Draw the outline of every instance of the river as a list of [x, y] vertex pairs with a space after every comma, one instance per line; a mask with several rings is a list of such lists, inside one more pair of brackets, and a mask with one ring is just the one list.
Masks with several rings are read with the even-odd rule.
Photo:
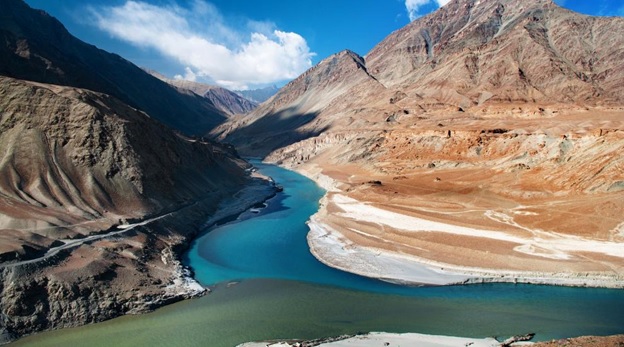
[[185, 257], [185, 262], [193, 268], [199, 281], [214, 291], [205, 297], [173, 304], [146, 315], [124, 317], [93, 325], [38, 334], [18, 341], [15, 346], [216, 346], [232, 346], [247, 341], [271, 339], [310, 338], [371, 331], [406, 332], [473, 337], [502, 336], [535, 332], [537, 340], [587, 335], [603, 335], [624, 333], [624, 291], [619, 290], [504, 284], [488, 284], [442, 287], [404, 287], [361, 277], [330, 268], [317, 261], [310, 253], [306, 241], [307, 227], [304, 222], [318, 209], [318, 201], [324, 192], [310, 180], [296, 173], [274, 166], [255, 163], [261, 172], [273, 178], [286, 189], [269, 201], [267, 207], [243, 213], [237, 220], [208, 230], [196, 240]]

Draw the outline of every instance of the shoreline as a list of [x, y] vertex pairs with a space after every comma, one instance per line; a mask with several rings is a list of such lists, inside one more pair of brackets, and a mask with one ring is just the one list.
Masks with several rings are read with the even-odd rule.
[[[236, 347], [294, 347], [317, 346], [342, 347], [366, 347], [389, 346], [409, 346], [432, 347], [463, 347], [467, 346], [476, 347], [497, 347], [501, 346], [501, 342], [492, 337], [484, 338], [475, 338], [459, 337], [413, 333], [398, 333], [370, 332], [370, 333], [359, 335], [347, 335], [336, 337], [306, 341], [288, 340], [290, 341], [272, 341], [243, 343]], [[531, 345], [534, 343], [528, 342], [514, 342], [514, 346]]]
[[[245, 185], [228, 197], [222, 199], [210, 215], [206, 214], [207, 209], [204, 200], [198, 203], [144, 224], [140, 223], [141, 227], [122, 235], [114, 235], [109, 238], [105, 237], [94, 243], [126, 242], [136, 244], [143, 242], [134, 239], [149, 238], [161, 244], [152, 248], [144, 266], [153, 268], [168, 279], [146, 283], [139, 287], [105, 286], [94, 287], [93, 291], [100, 301], [111, 302], [120, 302], [120, 309], [114, 307], [98, 315], [85, 316], [86, 320], [72, 320], [68, 323], [54, 321], [55, 326], [29, 331], [17, 330], [12, 327], [0, 326], [0, 345], [16, 341], [24, 337], [47, 331], [76, 327], [99, 322], [127, 315], [143, 314], [176, 302], [201, 296], [211, 291], [194, 279], [193, 269], [183, 264], [183, 255], [189, 248], [192, 242], [200, 236], [207, 226], [218, 222], [231, 216], [236, 216], [257, 204], [275, 196], [276, 192], [273, 182], [263, 177], [252, 175]], [[0, 274], [5, 277], [28, 272], [43, 276], [52, 276], [61, 271], [71, 257], [79, 257], [84, 248], [93, 249], [93, 245], [89, 243], [70, 252], [66, 252], [61, 256], [44, 261], [2, 268]], [[72, 313], [76, 315], [81, 314], [81, 310], [92, 312], [91, 300], [87, 300]], [[54, 297], [58, 305], [71, 305], [65, 297]], [[128, 273], [145, 273], [138, 268], [129, 268]], [[71, 281], [68, 286], [75, 285]]]
[[[307, 237], [309, 248], [314, 257], [327, 266], [366, 277], [403, 285], [454, 285], [488, 283], [517, 283], [543, 285], [620, 289], [624, 288], [624, 275], [600, 272], [557, 272], [523, 271], [500, 269], [492, 269], [470, 266], [459, 266], [415, 256], [411, 254], [404, 254], [358, 244], [348, 239], [338, 230], [325, 222], [324, 216], [328, 214], [328, 205], [333, 202], [331, 197], [343, 193], [339, 188], [340, 182], [323, 173], [319, 167], [293, 167], [289, 168], [313, 180], [327, 192], [319, 202], [319, 211], [311, 217], [308, 223], [310, 230]], [[355, 222], [372, 222], [375, 216], [368, 210], [358, 213], [356, 205], [348, 215]], [[617, 252], [617, 243], [607, 244], [603, 242], [596, 242], [599, 247], [603, 247], [607, 253]], [[569, 247], [582, 247], [593, 246], [588, 239], [586, 246], [577, 238], [569, 238], [576, 243]], [[494, 232], [498, 237], [518, 242], [517, 238], [500, 232]], [[445, 227], [441, 223], [420, 219], [425, 223], [433, 224], [437, 228]], [[468, 228], [447, 224], [448, 228], [463, 230]], [[350, 198], [346, 198], [367, 207], [364, 203]], [[391, 220], [395, 212], [385, 211], [392, 216], [386, 218]], [[406, 219], [411, 217], [405, 214]], [[358, 214], [363, 217], [358, 219]]]
[[240, 344], [236, 347], [309, 347], [313, 346], [344, 347], [410, 346], [429, 347], [489, 347], [512, 346], [560, 346], [564, 345], [577, 346], [589, 345], [602, 346], [613, 346], [620, 345], [624, 340], [624, 335], [617, 335], [594, 337], [596, 336], [586, 336], [539, 342], [531, 342], [531, 334], [514, 336], [504, 341], [500, 341], [494, 337], [480, 338], [457, 337], [441, 335], [433, 335], [414, 333], [400, 333], [370, 332], [365, 334], [349, 335], [304, 341], [298, 340], [252, 342]]
[[259, 203], [263, 203], [272, 198], [276, 195], [275, 185], [272, 179], [263, 176], [253, 175], [252, 182], [237, 192], [231, 197], [223, 200], [215, 212], [205, 221], [200, 226], [197, 233], [189, 237], [183, 248], [175, 251], [170, 251], [176, 267], [174, 283], [167, 288], [168, 292], [178, 290], [178, 294], [184, 295], [185, 291], [188, 291], [189, 298], [200, 296], [210, 291], [209, 287], [205, 287], [194, 278], [194, 271], [191, 266], [183, 264], [182, 259], [183, 255], [188, 251], [192, 243], [209, 231], [207, 229], [226, 222], [230, 219], [235, 218]]

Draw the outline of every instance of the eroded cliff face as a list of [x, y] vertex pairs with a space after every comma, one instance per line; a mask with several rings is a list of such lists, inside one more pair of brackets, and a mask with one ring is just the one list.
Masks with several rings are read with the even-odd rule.
[[221, 202], [248, 184], [258, 184], [267, 196], [271, 193], [270, 185], [251, 179], [246, 171], [250, 167], [229, 148], [179, 134], [110, 96], [85, 90], [0, 77], [0, 228], [0, 291], [2, 295], [0, 323], [4, 338], [8, 339], [42, 330], [78, 325], [99, 321], [128, 313], [144, 312], [165, 303], [200, 294], [205, 290], [184, 277], [184, 271], [179, 261], [179, 254]]
[[624, 145], [624, 132], [617, 129], [594, 129], [588, 133], [555, 133], [548, 131], [528, 132], [524, 129], [487, 128], [470, 130], [437, 129], [416, 131], [407, 129], [378, 131], [328, 132], [271, 153], [267, 160], [295, 167], [317, 157], [331, 165], [357, 165], [370, 171], [374, 175], [385, 175], [391, 178], [421, 172], [434, 173], [441, 170], [472, 169], [491, 172], [482, 177], [483, 182], [500, 180], [505, 183], [498, 188], [500, 193], [515, 196], [522, 195], [528, 198], [538, 195], [585, 193], [606, 193], [624, 190], [623, 158], [619, 155]]

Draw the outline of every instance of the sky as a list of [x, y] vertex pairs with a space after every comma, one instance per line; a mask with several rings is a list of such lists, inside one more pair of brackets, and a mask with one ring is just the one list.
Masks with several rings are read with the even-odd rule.
[[[139, 66], [157, 71], [171, 78], [178, 78], [219, 85], [232, 89], [249, 89], [272, 85], [281, 86], [325, 58], [344, 49], [349, 49], [361, 55], [365, 54], [392, 32], [448, 3], [449, 0], [164, 0], [25, 0], [32, 7], [44, 10], [60, 20], [73, 35], [104, 50], [118, 54]], [[555, 0], [559, 5], [581, 13], [603, 16], [624, 16], [624, 0]]]

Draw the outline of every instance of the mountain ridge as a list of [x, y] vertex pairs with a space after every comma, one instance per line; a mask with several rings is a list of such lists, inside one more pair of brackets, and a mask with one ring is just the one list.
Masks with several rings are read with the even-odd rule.
[[186, 80], [170, 79], [162, 75], [148, 71], [149, 73], [163, 81], [177, 88], [190, 91], [202, 97], [207, 99], [217, 108], [229, 116], [244, 115], [250, 112], [256, 108], [258, 104], [242, 96], [235, 92], [222, 87]]
[[[603, 106], [616, 106], [624, 103], [624, 49], [624, 37], [610, 34], [624, 30], [624, 18], [602, 18], [583, 15], [562, 8], [548, 0], [534, 0], [529, 3], [509, 0], [486, 1], [472, 0], [458, 0], [450, 2], [438, 10], [409, 24], [386, 37], [363, 58], [347, 50], [328, 57], [285, 86], [276, 95], [250, 114], [244, 123], [227, 122], [213, 130], [212, 136], [237, 144], [237, 128], [253, 129], [254, 120], [281, 112], [309, 114], [318, 112], [313, 121], [296, 128], [302, 132], [317, 133], [313, 128], [338, 128], [360, 123], [357, 127], [380, 127], [378, 113], [390, 115], [398, 112], [421, 113], [443, 110], [498, 108], [511, 103], [523, 103], [536, 110], [554, 106], [564, 109]], [[351, 58], [354, 69], [332, 70], [330, 63], [338, 58], [346, 65]], [[354, 119], [350, 122], [338, 118], [339, 113]], [[391, 100], [392, 105], [401, 105], [403, 110], [387, 105], [386, 100]]]
[[0, 74], [15, 78], [62, 85], [68, 85], [104, 93], [114, 96], [133, 107], [141, 109], [160, 121], [188, 134], [202, 135], [228, 118], [208, 100], [191, 93], [180, 93], [167, 84], [150, 75], [118, 55], [103, 51], [72, 36], [59, 21], [41, 10], [32, 10], [23, 0], [7, 0], [0, 3], [0, 8], [4, 14], [0, 24], [0, 36], [4, 42], [0, 47]]

